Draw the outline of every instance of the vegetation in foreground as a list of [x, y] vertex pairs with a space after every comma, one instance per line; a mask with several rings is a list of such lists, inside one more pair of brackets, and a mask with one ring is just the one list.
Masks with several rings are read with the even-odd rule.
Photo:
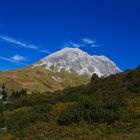
[[[14, 96], [12, 95], [3, 100], [0, 104], [0, 139], [3, 140], [45, 140], [111, 140], [138, 140], [140, 137], [140, 66], [136, 70], [128, 70], [122, 73], [104, 78], [99, 78], [94, 74], [91, 81], [88, 85], [72, 88], [66, 89], [62, 91], [57, 91], [53, 93], [50, 92], [46, 93], [36, 93], [29, 95], [19, 93], [23, 96]], [[17, 95], [18, 92], [13, 92], [14, 95]], [[3, 102], [8, 101], [5, 103]]]

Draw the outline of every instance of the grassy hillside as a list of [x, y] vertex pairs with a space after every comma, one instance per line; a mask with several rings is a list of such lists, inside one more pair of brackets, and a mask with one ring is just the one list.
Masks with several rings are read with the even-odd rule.
[[10, 140], [16, 139], [27, 140], [119, 140], [139, 140], [140, 136], [140, 66], [134, 70], [127, 70], [126, 72], [104, 78], [93, 77], [92, 82], [87, 85], [80, 86], [66, 89], [62, 91], [49, 92], [45, 93], [37, 93], [29, 95], [24, 96], [16, 99], [12, 99], [10, 105], [4, 105], [4, 112], [1, 116], [4, 120], [3, 122], [6, 129], [1, 129], [0, 135], [0, 139], [3, 140], [7, 139]]
[[89, 82], [89, 77], [85, 76], [79, 76], [73, 73], [70, 73], [62, 71], [61, 72], [49, 71], [44, 68], [35, 68], [28, 67], [21, 69], [17, 70], [7, 71], [0, 72], [0, 85], [2, 85], [4, 83], [7, 89], [7, 92], [10, 93], [12, 89], [17, 90], [21, 90], [19, 89], [25, 88], [27, 89], [29, 93], [33, 91], [36, 92], [41, 92], [50, 91], [61, 90], [65, 88], [78, 86]]

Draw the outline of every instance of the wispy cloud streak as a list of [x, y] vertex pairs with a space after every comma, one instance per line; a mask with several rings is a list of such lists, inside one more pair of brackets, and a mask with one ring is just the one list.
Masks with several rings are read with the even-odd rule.
[[96, 48], [94, 47], [99, 47], [96, 42], [96, 41], [93, 40], [89, 38], [83, 38], [81, 43], [69, 42], [63, 46], [66, 47], [72, 47], [76, 48], [87, 47]]
[[32, 49], [38, 50], [37, 49], [39, 48], [37, 46], [24, 43], [24, 42], [17, 40], [13, 38], [11, 38], [7, 36], [0, 36], [0, 39], [7, 42], [17, 45], [21, 47]]
[[9, 58], [4, 57], [0, 57], [1, 61], [2, 60], [8, 61], [14, 63], [14, 61]]
[[40, 52], [48, 54], [50, 54], [52, 53], [48, 50], [40, 50]]
[[17, 40], [17, 39], [6, 36], [0, 36], [0, 40], [13, 44], [20, 47], [31, 49], [36, 50], [36, 51], [48, 54], [52, 53], [48, 50], [42, 50], [38, 48], [38, 46], [26, 43], [22, 41]]
[[82, 40], [85, 46], [88, 45], [93, 48], [94, 47], [98, 47], [97, 43], [95, 43], [97, 42], [89, 38], [83, 38]]

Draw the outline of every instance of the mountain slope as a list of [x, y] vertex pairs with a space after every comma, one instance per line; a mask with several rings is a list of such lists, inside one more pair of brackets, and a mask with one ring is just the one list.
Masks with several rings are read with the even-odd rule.
[[56, 72], [54, 73], [43, 68], [36, 68], [32, 69], [32, 67], [27, 67], [22, 69], [9, 71], [0, 72], [0, 86], [1, 84], [1, 87], [4, 82], [9, 94], [12, 90], [12, 89], [16, 90], [20, 90], [22, 88], [26, 88], [29, 92], [33, 91], [34, 92], [42, 92], [49, 91], [51, 92], [57, 90], [61, 90], [65, 88], [72, 87], [85, 84], [89, 81], [89, 78], [86, 76], [78, 76], [77, 74], [73, 74], [66, 72]]
[[92, 56], [85, 52], [77, 48], [65, 48], [61, 50], [46, 57], [42, 59], [38, 62], [34, 64], [24, 68], [16, 70], [0, 72], [0, 84], [1, 86], [4, 82], [5, 84], [9, 93], [13, 90], [11, 89], [18, 90], [22, 88], [26, 88], [28, 91], [41, 92], [50, 91], [52, 92], [56, 90], [61, 90], [65, 88], [78, 86], [80, 85], [87, 84], [89, 81], [92, 74], [95, 73], [99, 75], [97, 76], [107, 76], [111, 74], [115, 74], [120, 72], [120, 69], [110, 60], [107, 57], [103, 56]]
[[46, 94], [42, 93], [23, 96], [19, 98], [11, 99], [12, 103], [6, 109], [4, 113], [4, 117], [7, 127], [7, 131], [1, 131], [0, 136], [4, 139], [8, 138], [10, 134], [13, 136], [11, 139], [22, 138], [20, 139], [34, 140], [39, 139], [52, 140], [56, 139], [89, 140], [94, 138], [101, 140], [139, 140], [140, 136], [140, 66], [134, 70], [128, 70], [122, 73], [102, 78], [95, 79], [87, 85], [82, 86], [73, 88], [69, 88], [62, 91], [57, 91], [53, 93]]
[[79, 75], [87, 75], [91, 76], [94, 72], [95, 73], [100, 77], [101, 76], [107, 76], [111, 74], [115, 74], [120, 72], [121, 70], [116, 66], [114, 62], [111, 61], [111, 60], [104, 56], [92, 56], [87, 53], [83, 51], [78, 48], [65, 48], [48, 56], [44, 58], [37, 63], [34, 64], [33, 67], [44, 67], [49, 70], [54, 70], [54, 69], [58, 71], [65, 70], [65, 71], [74, 72], [78, 74]]

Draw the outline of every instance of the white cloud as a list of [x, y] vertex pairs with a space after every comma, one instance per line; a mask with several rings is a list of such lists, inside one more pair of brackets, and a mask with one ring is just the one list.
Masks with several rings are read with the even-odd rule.
[[89, 38], [83, 38], [82, 40], [86, 47], [86, 45], [88, 45], [92, 48], [99, 47], [96, 42], [96, 41], [93, 40]]
[[32, 49], [38, 50], [37, 49], [39, 48], [35, 45], [31, 45], [23, 42], [7, 36], [0, 36], [0, 39], [7, 42], [17, 45], [21, 47]]
[[96, 44], [93, 44], [89, 47], [94, 48], [100, 47]]
[[86, 47], [87, 46], [93, 48], [99, 47], [96, 42], [96, 41], [93, 40], [89, 38], [84, 38], [83, 37], [82, 42], [81, 44], [73, 42], [68, 42], [70, 43], [65, 44], [63, 48], [68, 47], [72, 47], [77, 48]]
[[68, 47], [79, 48], [83, 46], [85, 44], [80, 44], [73, 42], [69, 41], [71, 42], [66, 43], [63, 47], [63, 48]]
[[15, 55], [9, 59], [13, 60], [11, 61], [19, 62], [24, 61], [28, 61], [30, 60], [20, 55]]
[[6, 36], [0, 36], [0, 40], [13, 44], [14, 44], [20, 47], [31, 49], [36, 50], [36, 51], [48, 54], [52, 53], [48, 50], [42, 50], [38, 48], [38, 46], [25, 43], [26, 42], [20, 41], [19, 40]]
[[81, 44], [80, 44], [73, 42], [69, 42], [69, 46], [77, 48], [79, 48], [83, 45]]
[[2, 60], [8, 61], [13, 63], [14, 61], [9, 58], [4, 57], [0, 57], [1, 61]]
[[48, 50], [40, 50], [40, 52], [48, 54], [52, 53]]
[[9, 43], [14, 44], [20, 47], [31, 49], [33, 49], [43, 53], [49, 54], [52, 53], [48, 50], [40, 50], [38, 47], [38, 46], [30, 44], [28, 44], [22, 41], [20, 41], [16, 39], [6, 36], [0, 36], [0, 40], [2, 40]]
[[97, 43], [93, 40], [89, 38], [83, 38], [82, 41], [86, 44], [91, 44], [89, 45], [95, 44]]
[[75, 48], [80, 48], [80, 45], [76, 43], [72, 42], [71, 42], [64, 44], [64, 46], [62, 48], [70, 47]]
[[29, 61], [29, 59], [27, 59], [24, 57], [20, 55], [15, 55], [9, 58], [5, 57], [0, 57], [1, 60], [7, 61], [12, 63], [16, 63], [24, 65], [26, 65], [26, 64], [22, 62], [24, 61]]

